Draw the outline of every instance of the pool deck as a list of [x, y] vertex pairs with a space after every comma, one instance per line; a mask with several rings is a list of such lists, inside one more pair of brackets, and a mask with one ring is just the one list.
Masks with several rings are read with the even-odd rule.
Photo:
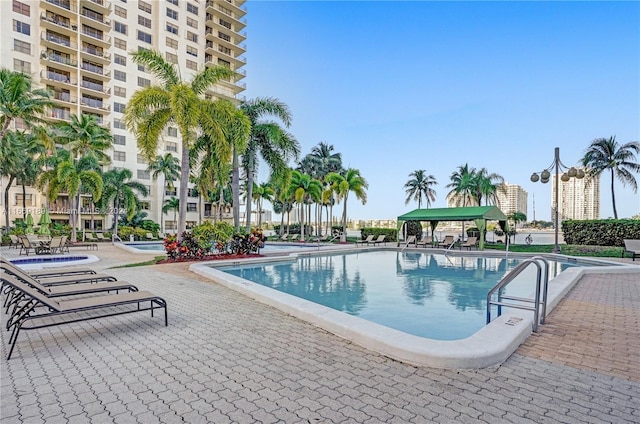
[[[169, 305], [169, 327], [164, 327], [159, 317], [133, 314], [21, 333], [12, 360], [2, 358], [0, 423], [171, 423], [175, 422], [204, 423], [400, 422], [629, 423], [640, 423], [640, 279], [637, 274], [585, 275], [547, 318], [547, 323], [501, 365], [477, 370], [446, 370], [412, 366], [384, 357], [192, 273], [188, 263], [114, 269], [109, 267], [145, 260], [104, 243], [96, 254], [102, 260], [91, 266], [164, 297]], [[1, 331], [2, 355], [6, 357], [8, 332]], [[17, 257], [17, 251], [3, 247], [0, 251], [4, 257]]]

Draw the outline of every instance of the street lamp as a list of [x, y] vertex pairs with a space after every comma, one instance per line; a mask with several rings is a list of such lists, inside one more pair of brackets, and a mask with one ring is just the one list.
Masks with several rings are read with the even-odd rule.
[[[568, 167], [561, 162], [559, 155], [559, 148], [556, 146], [554, 160], [550, 166], [540, 172], [540, 175], [534, 172], [531, 176], [531, 181], [535, 183], [539, 181], [543, 183], [543, 184], [548, 182], [551, 175], [551, 171], [555, 170], [554, 222], [555, 234], [555, 243], [553, 253], [561, 253], [558, 240], [559, 236], [559, 218], [558, 214], [559, 204], [559, 180], [566, 182], [573, 178], [583, 179], [585, 175], [583, 169], [577, 169], [574, 167]], [[558, 175], [561, 170], [563, 173], [561, 177]]]

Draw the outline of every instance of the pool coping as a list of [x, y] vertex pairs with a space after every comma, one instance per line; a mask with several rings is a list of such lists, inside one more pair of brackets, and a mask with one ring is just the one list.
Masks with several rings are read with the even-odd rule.
[[[289, 256], [276, 258], [266, 257], [239, 261], [235, 260], [210, 262], [193, 264], [188, 268], [193, 272], [260, 302], [276, 308], [371, 350], [400, 361], [419, 366], [449, 369], [475, 369], [503, 363], [532, 333], [533, 318], [530, 311], [503, 307], [503, 314], [471, 336], [464, 339], [449, 341], [440, 341], [412, 335], [293, 296], [223, 272], [215, 268], [224, 266], [289, 260], [294, 261], [299, 256], [311, 255], [293, 253]], [[640, 273], [640, 267], [599, 260], [588, 260], [607, 265], [569, 268], [553, 279], [554, 283], [549, 285], [547, 314], [551, 312], [584, 274], [621, 273]], [[576, 259], [563, 255], [548, 254], [543, 256], [552, 259]], [[510, 254], [508, 256], [531, 257], [525, 254]], [[345, 253], [344, 248], [330, 253]], [[387, 248], [369, 250], [399, 250]], [[331, 252], [323, 251], [325, 255]]]

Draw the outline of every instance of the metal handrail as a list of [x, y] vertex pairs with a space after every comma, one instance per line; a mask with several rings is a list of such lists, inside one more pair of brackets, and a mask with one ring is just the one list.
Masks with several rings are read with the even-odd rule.
[[[489, 291], [487, 295], [487, 324], [491, 322], [491, 309], [492, 305], [498, 306], [497, 316], [501, 315], [503, 306], [532, 311], [534, 314], [533, 331], [536, 332], [539, 323], [544, 325], [546, 314], [547, 297], [549, 276], [549, 263], [545, 258], [538, 256], [523, 261], [514, 268], [493, 287]], [[504, 288], [510, 283], [523, 271], [531, 264], [535, 265], [537, 269], [536, 285], [535, 294], [533, 299], [513, 296], [507, 296], [503, 294]], [[493, 301], [493, 295], [498, 292], [498, 299]], [[533, 306], [522, 305], [521, 303], [531, 303]], [[520, 303], [504, 302], [509, 301], [521, 302]], [[543, 268], [541, 264], [544, 264], [544, 275]]]

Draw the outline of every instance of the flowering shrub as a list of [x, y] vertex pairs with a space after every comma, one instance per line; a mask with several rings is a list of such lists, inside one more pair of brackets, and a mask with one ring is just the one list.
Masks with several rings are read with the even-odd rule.
[[185, 231], [182, 235], [182, 240], [178, 241], [175, 235], [169, 235], [163, 242], [164, 247], [167, 254], [170, 259], [200, 259], [205, 257], [210, 253], [212, 249], [216, 249], [219, 255], [244, 254], [248, 254], [257, 253], [264, 244], [265, 238], [261, 229], [255, 229], [249, 234], [236, 234], [225, 240], [212, 240], [203, 236], [202, 232], [194, 235]]

